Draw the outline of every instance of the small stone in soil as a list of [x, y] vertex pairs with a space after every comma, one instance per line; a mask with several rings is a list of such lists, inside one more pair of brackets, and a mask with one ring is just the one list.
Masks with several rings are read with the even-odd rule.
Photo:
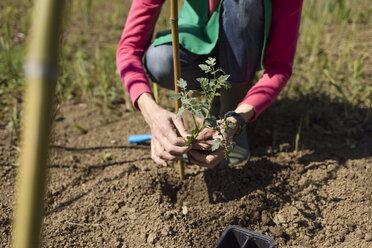
[[355, 233], [356, 235], [359, 239], [363, 239], [365, 236], [361, 229], [357, 229]]
[[250, 218], [253, 220], [259, 220], [260, 219], [260, 215], [259, 211], [254, 211], [250, 214]]
[[270, 232], [275, 236], [277, 237], [281, 237], [283, 235], [283, 231], [281, 227], [280, 226], [277, 226], [273, 227], [269, 227]]
[[304, 235], [302, 236], [305, 241], [310, 241], [311, 237], [307, 235]]
[[154, 244], [156, 240], [157, 236], [156, 238], [156, 234], [152, 233], [147, 237], [147, 242], [150, 244]]
[[169, 226], [165, 226], [161, 231], [161, 234], [164, 236], [168, 236], [170, 231], [170, 227]]
[[267, 225], [269, 224], [271, 220], [269, 216], [268, 215], [267, 211], [262, 211], [261, 217], [262, 225]]
[[274, 218], [274, 222], [277, 224], [281, 224], [285, 222], [285, 218], [282, 214], [278, 213]]
[[365, 239], [367, 242], [371, 242], [372, 240], [372, 233], [368, 233], [365, 235]]
[[344, 242], [345, 238], [342, 234], [341, 236], [337, 236], [336, 239], [337, 242]]

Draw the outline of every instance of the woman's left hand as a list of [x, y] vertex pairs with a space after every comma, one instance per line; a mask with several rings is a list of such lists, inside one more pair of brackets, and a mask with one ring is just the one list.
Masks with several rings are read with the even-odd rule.
[[229, 117], [227, 120], [235, 124], [235, 128], [231, 129], [224, 139], [221, 138], [217, 131], [210, 129], [204, 129], [198, 136], [192, 145], [192, 150], [188, 151], [190, 162], [191, 162], [197, 165], [209, 168], [213, 168], [222, 161], [225, 157], [224, 149], [225, 149], [223, 144], [216, 150], [212, 152], [212, 145], [214, 141], [218, 138], [222, 140], [227, 140], [231, 137], [237, 132], [238, 128], [238, 124], [235, 118]]

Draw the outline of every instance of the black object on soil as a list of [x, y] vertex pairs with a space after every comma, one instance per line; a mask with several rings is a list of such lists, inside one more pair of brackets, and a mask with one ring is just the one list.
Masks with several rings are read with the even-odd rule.
[[241, 227], [232, 225], [227, 228], [222, 235], [214, 248], [272, 248], [274, 244], [274, 240], [271, 237], [251, 231]]

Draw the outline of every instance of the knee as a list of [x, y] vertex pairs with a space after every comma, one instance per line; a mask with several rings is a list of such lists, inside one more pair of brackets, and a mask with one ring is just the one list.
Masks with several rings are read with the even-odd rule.
[[148, 49], [145, 56], [145, 65], [148, 72], [158, 84], [167, 84], [167, 82], [173, 75], [173, 58], [172, 49], [171, 45], [163, 45], [155, 47], [152, 44]]

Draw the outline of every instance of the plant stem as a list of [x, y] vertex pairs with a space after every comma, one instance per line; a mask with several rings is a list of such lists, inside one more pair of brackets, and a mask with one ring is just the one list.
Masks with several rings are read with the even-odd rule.
[[[199, 127], [199, 131], [198, 134], [200, 131], [201, 130], [205, 128], [205, 123], [207, 118], [208, 119], [210, 115], [212, 106], [212, 103], [216, 93], [216, 88], [213, 88], [213, 91], [211, 95], [208, 100], [208, 111], [206, 116], [203, 121], [202, 125]], [[215, 72], [213, 65], [212, 68], [212, 72], [214, 80], [216, 80], [216, 70]]]
[[194, 115], [192, 115], [193, 120], [194, 124], [194, 127], [198, 129], [199, 131], [200, 129], [198, 127], [196, 120]]

